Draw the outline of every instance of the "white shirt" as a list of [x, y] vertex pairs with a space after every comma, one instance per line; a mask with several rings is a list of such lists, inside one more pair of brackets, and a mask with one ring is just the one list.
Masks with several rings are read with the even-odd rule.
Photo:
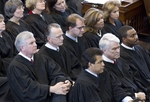
[[66, 36], [73, 40], [73, 41], [78, 42], [77, 38], [73, 37], [72, 36], [67, 33], [69, 32], [66, 32]]
[[122, 46], [127, 49], [132, 50], [134, 49], [134, 47], [130, 47], [125, 45], [126, 44], [121, 43]]
[[59, 47], [55, 48], [57, 47], [54, 47], [48, 43], [47, 43], [44, 45], [48, 48], [56, 51], [59, 50]]
[[30, 61], [32, 60], [30, 59], [34, 60], [33, 55], [32, 58], [27, 57], [27, 56], [20, 52], [18, 54], [25, 58], [26, 59]]
[[84, 70], [96, 77], [98, 77], [98, 75], [92, 72], [88, 69], [86, 69]]

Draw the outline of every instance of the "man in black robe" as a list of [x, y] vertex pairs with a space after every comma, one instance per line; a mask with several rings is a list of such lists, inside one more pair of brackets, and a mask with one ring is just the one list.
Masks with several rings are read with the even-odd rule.
[[69, 102], [122, 102], [129, 102], [133, 99], [130, 96], [131, 94], [127, 92], [126, 92], [122, 89], [121, 84], [117, 78], [118, 77], [116, 77], [104, 70], [104, 64], [102, 56], [102, 51], [97, 48], [89, 48], [84, 52], [82, 56], [83, 66], [84, 70], [81, 73], [77, 79], [75, 84], [70, 93], [70, 98]]
[[10, 87], [11, 88], [13, 97], [15, 102], [66, 102], [66, 100], [65, 96], [68, 92], [70, 88], [71, 84], [67, 77], [63, 77], [65, 76], [61, 71], [60, 67], [51, 59], [43, 55], [36, 53], [37, 51], [37, 46], [35, 42], [35, 38], [34, 38], [32, 33], [27, 31], [24, 31], [17, 36], [15, 41], [15, 45], [19, 53], [13, 60], [10, 64], [9, 69], [8, 67], [8, 72], [7, 77], [8, 75], [8, 80]]
[[[111, 34], [108, 34], [108, 33], [104, 35], [101, 39], [99, 43], [100, 49], [103, 50], [103, 56], [102, 56], [104, 61], [106, 70], [110, 73], [112, 73], [117, 76], [122, 84], [122, 87], [128, 92], [133, 93], [131, 94], [136, 96], [135, 97], [139, 99], [144, 100], [146, 99], [145, 94], [145, 92], [144, 94], [145, 90], [142, 90], [136, 85], [135, 80], [136, 82], [136, 77], [134, 77], [130, 67], [128, 63], [126, 61], [121, 58], [120, 57], [120, 41], [115, 35]], [[116, 62], [116, 63], [113, 62], [117, 61]], [[143, 91], [144, 91], [143, 93], [142, 91]]]
[[53, 23], [48, 26], [47, 40], [48, 40], [46, 44], [41, 47], [39, 51], [40, 54], [43, 54], [51, 58], [57, 63], [59, 64], [62, 69], [63, 72], [67, 74], [67, 75], [71, 77], [71, 79], [76, 80], [76, 79], [80, 73], [81, 71], [81, 66], [77, 58], [67, 49], [63, 46], [63, 32], [59, 24], [55, 23]]
[[64, 40], [63, 42], [64, 46], [68, 49], [77, 57], [80, 62], [81, 60], [81, 56], [82, 54], [89, 46], [86, 40], [83, 36], [84, 28], [85, 28], [84, 21], [84, 20], [80, 15], [76, 14], [71, 14], [67, 19], [67, 28], [68, 30], [64, 36]]
[[120, 50], [120, 56], [128, 62], [128, 64], [129, 64], [135, 67], [135, 68], [131, 70], [135, 73], [135, 72], [137, 72], [137, 70], [140, 75], [140, 77], [136, 77], [141, 81], [142, 81], [142, 85], [144, 85], [146, 89], [147, 87], [147, 92], [150, 92], [149, 88], [150, 86], [150, 55], [148, 51], [143, 48], [139, 45], [137, 45], [138, 39], [137, 33], [133, 27], [129, 26], [124, 26], [119, 29], [119, 33], [122, 39], [122, 42]]

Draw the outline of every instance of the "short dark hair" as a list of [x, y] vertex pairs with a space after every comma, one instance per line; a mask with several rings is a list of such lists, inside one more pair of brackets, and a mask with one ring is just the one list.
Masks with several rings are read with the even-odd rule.
[[127, 36], [127, 31], [135, 28], [132, 27], [127, 25], [123, 26], [118, 30], [118, 32], [121, 38], [126, 38]]
[[98, 55], [102, 56], [103, 52], [103, 51], [98, 48], [96, 48], [92, 47], [94, 48], [89, 48], [84, 52], [83, 53], [81, 57], [82, 59], [82, 67], [85, 69], [89, 67], [88, 64], [89, 62], [94, 64], [96, 60], [96, 55]]
[[55, 5], [56, 4], [58, 0], [46, 0], [46, 4], [50, 11], [51, 10], [52, 10]]

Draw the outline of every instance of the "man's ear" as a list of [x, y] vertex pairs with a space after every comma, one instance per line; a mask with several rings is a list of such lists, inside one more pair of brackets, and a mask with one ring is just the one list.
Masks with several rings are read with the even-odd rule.
[[103, 53], [107, 50], [106, 49], [102, 49]]
[[49, 42], [51, 42], [51, 37], [49, 35], [47, 38], [48, 43]]
[[124, 36], [122, 39], [122, 42], [126, 42], [126, 38]]
[[24, 46], [20, 46], [20, 51], [23, 51], [24, 50]]
[[90, 68], [93, 64], [90, 62], [88, 62], [88, 67]]

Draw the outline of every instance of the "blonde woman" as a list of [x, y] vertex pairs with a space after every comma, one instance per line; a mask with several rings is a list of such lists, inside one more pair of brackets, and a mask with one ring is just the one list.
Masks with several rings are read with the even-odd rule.
[[29, 14], [25, 19], [26, 22], [29, 23], [34, 31], [34, 36], [37, 42], [38, 48], [39, 48], [44, 44], [46, 43], [46, 39], [45, 41], [46, 37], [45, 32], [47, 29], [48, 24], [54, 23], [55, 22], [53, 18], [48, 14], [44, 12], [45, 8], [45, 5], [46, 1], [44, 0], [26, 0], [26, 6], [29, 10], [29, 11], [28, 15]]
[[119, 19], [119, 12], [120, 2], [117, 0], [110, 0], [106, 2], [103, 6], [104, 20], [105, 20], [104, 29], [109, 33], [111, 33], [115, 35], [119, 38], [120, 38], [119, 34], [118, 33], [119, 28], [123, 26], [123, 24]]
[[99, 41], [101, 37], [104, 33], [105, 33], [107, 32], [103, 29], [104, 25], [103, 12], [101, 10], [94, 8], [89, 8], [91, 9], [87, 10], [84, 16], [85, 21], [84, 22], [86, 26], [84, 30], [84, 34], [83, 35], [86, 39], [90, 46], [91, 47], [99, 47]]

